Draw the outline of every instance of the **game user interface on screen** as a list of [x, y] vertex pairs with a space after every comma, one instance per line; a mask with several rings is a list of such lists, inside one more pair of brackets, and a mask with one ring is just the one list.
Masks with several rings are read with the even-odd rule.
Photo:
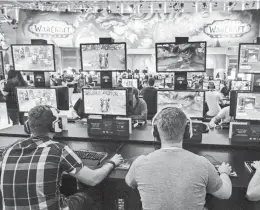
[[115, 43], [111, 44], [81, 44], [80, 47], [81, 55], [82, 69], [85, 71], [126, 71], [126, 43]]
[[238, 92], [237, 94], [236, 113], [236, 119], [239, 120], [247, 120], [260, 121], [260, 93], [244, 93]]
[[183, 110], [189, 117], [194, 118], [203, 118], [204, 104], [204, 99], [205, 95], [204, 91], [193, 91], [181, 91], [163, 90], [159, 90], [157, 93], [157, 112], [166, 107], [177, 107]]
[[249, 91], [251, 89], [250, 86], [250, 81], [232, 81], [231, 85], [231, 89], [234, 90], [242, 90]]
[[122, 86], [125, 87], [133, 87], [138, 88], [138, 80], [136, 79], [122, 79]]
[[13, 61], [14, 66], [14, 70], [19, 71], [55, 71], [54, 49], [54, 45], [11, 45]]
[[206, 42], [189, 42], [184, 44], [168, 43], [157, 43], [156, 46], [156, 71], [159, 72], [177, 72], [182, 71], [186, 72], [199, 71], [206, 71]]
[[30, 88], [17, 88], [17, 98], [20, 112], [28, 112], [34, 107], [40, 105], [48, 105], [57, 108], [57, 101], [56, 90], [47, 88], [46, 89], [42, 88], [38, 88], [34, 89]]
[[83, 93], [84, 107], [85, 114], [104, 115], [111, 115], [126, 116], [127, 108], [127, 91], [125, 90], [120, 90], [116, 89], [112, 90], [104, 89], [83, 89]]
[[238, 69], [239, 73], [260, 73], [260, 44], [240, 44], [239, 47], [239, 62]]
[[220, 90], [220, 80], [204, 80], [203, 83], [203, 90], [208, 90], [209, 88], [209, 83], [214, 83], [215, 89], [216, 90]]

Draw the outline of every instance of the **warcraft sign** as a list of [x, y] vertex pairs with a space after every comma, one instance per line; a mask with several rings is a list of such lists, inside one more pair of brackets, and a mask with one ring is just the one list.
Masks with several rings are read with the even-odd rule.
[[208, 24], [204, 29], [204, 33], [206, 34], [212, 38], [224, 38], [241, 37], [245, 34], [249, 32], [251, 28], [250, 24], [244, 23], [243, 23], [239, 20], [231, 20], [227, 19], [225, 20], [219, 20], [215, 21], [211, 24]]
[[28, 28], [29, 31], [37, 36], [42, 37], [51, 37], [49, 36], [56, 38], [65, 38], [71, 35], [75, 32], [75, 30], [74, 26], [68, 24], [67, 22], [63, 21], [56, 20], [53, 20], [49, 21], [40, 21], [36, 23], [32, 23]]

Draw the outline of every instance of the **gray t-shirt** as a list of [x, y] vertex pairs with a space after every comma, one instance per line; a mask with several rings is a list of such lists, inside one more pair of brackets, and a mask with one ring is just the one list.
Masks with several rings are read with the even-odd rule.
[[133, 188], [138, 188], [140, 194], [143, 207], [144, 210], [202, 210], [204, 207], [206, 193], [213, 193], [219, 190], [222, 185], [222, 181], [213, 165], [205, 158], [190, 152], [183, 149], [160, 149], [146, 156], [140, 156], [134, 161], [126, 177], [126, 183]]

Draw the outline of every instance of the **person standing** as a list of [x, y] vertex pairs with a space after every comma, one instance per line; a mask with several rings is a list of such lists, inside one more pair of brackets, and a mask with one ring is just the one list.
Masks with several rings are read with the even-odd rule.
[[2, 94], [6, 97], [6, 101], [7, 111], [8, 115], [11, 120], [13, 125], [22, 124], [23, 126], [24, 122], [24, 113], [20, 112], [19, 113], [17, 98], [16, 100], [16, 95], [15, 91], [16, 87], [26, 87], [27, 85], [26, 81], [24, 79], [19, 71], [10, 70], [8, 73], [8, 76], [7, 81], [3, 88], [1, 90]]

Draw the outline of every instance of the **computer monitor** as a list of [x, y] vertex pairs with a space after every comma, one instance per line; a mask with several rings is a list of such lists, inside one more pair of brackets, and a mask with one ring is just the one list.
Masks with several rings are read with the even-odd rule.
[[260, 121], [260, 93], [252, 93], [246, 92], [248, 93], [242, 92], [237, 92], [237, 97], [236, 108], [235, 119], [238, 120], [239, 120]]
[[251, 89], [251, 82], [249, 81], [234, 81], [234, 79], [231, 83], [231, 90], [239, 90], [237, 91], [241, 90], [246, 91], [250, 91]]
[[40, 105], [48, 105], [57, 108], [57, 97], [56, 90], [53, 88], [34, 88], [22, 87], [18, 87], [16, 91], [19, 110], [21, 112], [28, 112], [34, 107]]
[[56, 70], [55, 67], [55, 58], [54, 45], [50, 44], [44, 45], [18, 44], [20, 45], [16, 44], [15, 45], [11, 45], [12, 56], [14, 68], [15, 71], [27, 71], [31, 72], [38, 71], [49, 72], [53, 72]]
[[138, 88], [138, 79], [122, 79], [122, 86], [125, 87], [133, 87]]
[[197, 72], [206, 71], [206, 42], [189, 42], [184, 44], [172, 43], [156, 43], [155, 47], [156, 51], [156, 71], [159, 72]]
[[169, 90], [163, 89], [165, 90], [157, 90], [157, 112], [166, 107], [176, 107], [180, 108], [191, 118], [203, 118], [204, 116], [204, 110], [205, 92], [203, 91], [181, 91]]
[[102, 44], [98, 43], [94, 43], [80, 44], [81, 62], [82, 70], [85, 71], [126, 71], [127, 69], [126, 48], [126, 44], [127, 43], [123, 42], [122, 43]]
[[125, 89], [95, 89], [83, 88], [82, 90], [84, 105], [84, 110], [85, 114], [94, 115], [103, 115], [122, 116], [126, 116], [127, 114], [127, 90]]
[[215, 89], [216, 90], [220, 90], [220, 80], [204, 80], [203, 83], [203, 90], [208, 90], [209, 89], [209, 85], [210, 83], [214, 83]]
[[5, 79], [4, 64], [3, 59], [3, 55], [1, 51], [0, 53], [0, 75], [1, 79]]
[[238, 65], [238, 72], [241, 73], [247, 73], [252, 74], [256, 73], [259, 74], [260, 72], [260, 44], [258, 43], [240, 43], [239, 46]]

